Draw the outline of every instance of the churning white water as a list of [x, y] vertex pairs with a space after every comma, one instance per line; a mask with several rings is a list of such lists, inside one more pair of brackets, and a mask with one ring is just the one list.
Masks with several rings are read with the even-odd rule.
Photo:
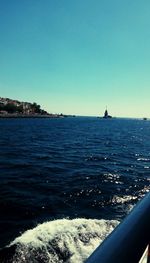
[[119, 222], [115, 220], [106, 220], [84, 219], [75, 219], [71, 220], [67, 219], [62, 219], [44, 223], [39, 225], [33, 229], [27, 231], [19, 237], [14, 240], [9, 246], [16, 245], [16, 251], [13, 257], [12, 263], [19, 263], [28, 262], [32, 263], [37, 262], [55, 263], [57, 262], [61, 263], [65, 262], [70, 263], [84, 262], [96, 248], [105, 238], [117, 225]]

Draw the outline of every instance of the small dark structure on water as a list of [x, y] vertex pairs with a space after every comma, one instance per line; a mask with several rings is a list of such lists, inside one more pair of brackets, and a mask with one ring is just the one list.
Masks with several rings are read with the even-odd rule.
[[112, 118], [112, 116], [108, 114], [107, 107], [106, 110], [105, 110], [103, 118]]

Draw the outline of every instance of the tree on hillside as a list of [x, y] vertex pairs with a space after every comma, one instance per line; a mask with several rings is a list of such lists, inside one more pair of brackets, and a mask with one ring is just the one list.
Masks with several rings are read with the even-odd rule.
[[23, 113], [24, 112], [23, 107], [23, 105], [21, 105], [17, 107], [17, 111], [20, 113]]
[[9, 113], [15, 113], [17, 110], [17, 105], [16, 107], [13, 103], [9, 103], [5, 105], [3, 110], [7, 111]]
[[38, 105], [38, 104], [34, 102], [32, 105], [31, 103], [31, 107], [35, 114], [36, 113], [41, 113], [40, 105]]

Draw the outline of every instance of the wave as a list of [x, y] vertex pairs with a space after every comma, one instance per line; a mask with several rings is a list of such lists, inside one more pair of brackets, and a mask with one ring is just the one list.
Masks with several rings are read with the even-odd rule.
[[106, 237], [119, 223], [117, 220], [106, 220], [86, 219], [80, 218], [82, 219], [62, 219], [46, 222], [41, 224], [36, 227], [25, 232], [20, 236], [15, 239], [10, 245], [0, 251], [0, 262], [3, 263], [9, 262], [10, 263], [26, 263], [24, 262], [37, 263], [65, 263], [63, 262], [69, 263], [84, 262], [96, 248]]
[[121, 196], [114, 195], [112, 199], [112, 203], [118, 204], [122, 204], [137, 200], [139, 198], [137, 196], [133, 196], [129, 195], [120, 197]]

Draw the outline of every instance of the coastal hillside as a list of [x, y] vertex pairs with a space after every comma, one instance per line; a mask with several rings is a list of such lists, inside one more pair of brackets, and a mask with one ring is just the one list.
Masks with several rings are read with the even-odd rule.
[[4, 98], [0, 97], [0, 114], [4, 114], [2, 115], [9, 114], [22, 114], [26, 115], [43, 114], [48, 114], [46, 110], [41, 109], [41, 106], [34, 102], [35, 103], [24, 102], [20, 102], [22, 101], [15, 100], [8, 98]]

